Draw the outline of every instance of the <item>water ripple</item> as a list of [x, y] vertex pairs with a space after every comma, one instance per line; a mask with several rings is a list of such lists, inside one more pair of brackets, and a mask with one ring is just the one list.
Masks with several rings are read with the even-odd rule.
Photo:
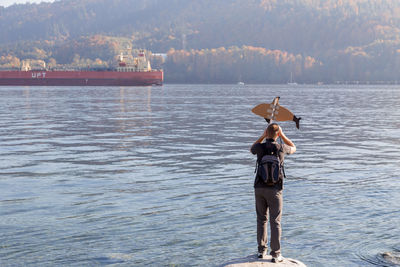
[[296, 87], [255, 85], [240, 87], [228, 85], [166, 85], [162, 87], [108, 88], [0, 87], [0, 232], [0, 266], [95, 266], [102, 265], [125, 266], [150, 266], [171, 265], [194, 266], [218, 266], [241, 255], [254, 254], [256, 248], [253, 185], [255, 161], [248, 149], [263, 130], [265, 122], [249, 112], [252, 107], [277, 95], [281, 96], [281, 103], [303, 118], [300, 132], [289, 122], [282, 123], [286, 133], [296, 143], [298, 152], [285, 161], [287, 177], [284, 193], [283, 240], [284, 255], [301, 260], [310, 266], [394, 266], [399, 264], [399, 213], [400, 111], [397, 107], [400, 100], [400, 89], [396, 87], [354, 86], [300, 86]]

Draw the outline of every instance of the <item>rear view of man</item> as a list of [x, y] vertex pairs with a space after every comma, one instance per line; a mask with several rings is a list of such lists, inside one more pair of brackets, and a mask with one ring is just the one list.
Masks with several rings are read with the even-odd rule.
[[[257, 156], [257, 160], [258, 164], [257, 173], [254, 184], [255, 192], [255, 198], [257, 218], [257, 231], [258, 253], [258, 258], [266, 258], [267, 252], [267, 232], [268, 212], [269, 215], [271, 234], [270, 246], [271, 250], [272, 262], [279, 262], [283, 261], [280, 242], [281, 238], [281, 221], [283, 202], [282, 194], [284, 173], [283, 167], [284, 155], [292, 154], [296, 151], [296, 147], [292, 141], [286, 137], [281, 128], [278, 124], [272, 123], [267, 128], [259, 139], [251, 146], [251, 153]], [[276, 141], [279, 136], [283, 140], [284, 144], [278, 144]], [[273, 159], [277, 163], [274, 165]]]

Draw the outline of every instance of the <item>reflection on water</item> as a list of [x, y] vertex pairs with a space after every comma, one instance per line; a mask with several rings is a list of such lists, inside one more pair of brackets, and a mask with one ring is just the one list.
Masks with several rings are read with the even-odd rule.
[[55, 266], [59, 265], [76, 266], [106, 265], [125, 266], [167, 265], [202, 266], [219, 265], [230, 260], [254, 254], [256, 249], [254, 204], [252, 184], [255, 159], [247, 150], [262, 132], [265, 122], [250, 112], [251, 108], [261, 102], [270, 102], [276, 95], [281, 97], [281, 104], [303, 118], [300, 132], [291, 121], [282, 123], [284, 129], [296, 144], [299, 151], [286, 160], [287, 179], [284, 194], [283, 241], [283, 256], [299, 259], [310, 266], [394, 266], [398, 263], [400, 204], [399, 198], [400, 144], [400, 88], [367, 86], [299, 86], [291, 88], [285, 86], [187, 85], [166, 85], [162, 87], [108, 88], [0, 87], [0, 165], [0, 265]]

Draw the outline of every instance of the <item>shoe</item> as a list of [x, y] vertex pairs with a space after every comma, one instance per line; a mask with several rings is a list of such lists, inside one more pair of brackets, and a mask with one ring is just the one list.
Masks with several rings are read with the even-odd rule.
[[263, 259], [267, 257], [267, 251], [263, 251], [265, 252], [260, 253], [262, 252], [258, 252], [257, 256], [259, 259]]
[[280, 254], [276, 256], [273, 256], [271, 261], [274, 263], [278, 263], [283, 261], [283, 258]]

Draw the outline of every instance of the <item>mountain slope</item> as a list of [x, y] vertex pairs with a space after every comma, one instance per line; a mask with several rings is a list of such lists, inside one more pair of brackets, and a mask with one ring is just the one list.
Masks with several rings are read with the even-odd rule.
[[392, 39], [399, 33], [400, 1], [361, 0], [355, 1], [332, 1], [246, 0], [221, 0], [217, 1], [207, 0], [192, 1], [182, 0], [65, 0], [52, 3], [17, 5], [0, 9], [0, 44], [31, 40], [59, 40], [97, 34], [124, 36], [132, 37], [138, 44], [142, 44], [153, 50], [165, 51], [172, 47], [182, 49], [182, 43], [186, 41], [186, 48], [207, 48], [236, 45], [250, 45], [296, 52], [311, 52], [316, 53], [324, 49], [337, 49], [368, 44], [377, 39]]
[[[398, 67], [400, 43], [400, 1], [394, 0], [205, 0], [190, 1], [186, 0], [62, 0], [51, 3], [15, 5], [6, 8], [0, 7], [0, 55], [22, 59], [32, 57], [45, 60], [53, 59], [63, 64], [71, 61], [77, 56], [93, 60], [97, 57], [109, 61], [121, 48], [122, 44], [130, 43], [133, 47], [149, 49], [154, 52], [166, 52], [172, 49], [191, 51], [192, 56], [184, 59], [187, 61], [198, 56], [208, 49], [223, 47], [237, 54], [237, 49], [229, 47], [241, 47], [243, 51], [248, 51], [247, 47], [259, 47], [268, 51], [278, 50], [280, 55], [288, 53], [294, 57], [297, 65], [314, 62], [312, 80], [400, 80], [394, 68]], [[238, 62], [233, 59], [236, 55], [225, 54], [226, 61]], [[294, 66], [285, 69], [293, 72]]]

